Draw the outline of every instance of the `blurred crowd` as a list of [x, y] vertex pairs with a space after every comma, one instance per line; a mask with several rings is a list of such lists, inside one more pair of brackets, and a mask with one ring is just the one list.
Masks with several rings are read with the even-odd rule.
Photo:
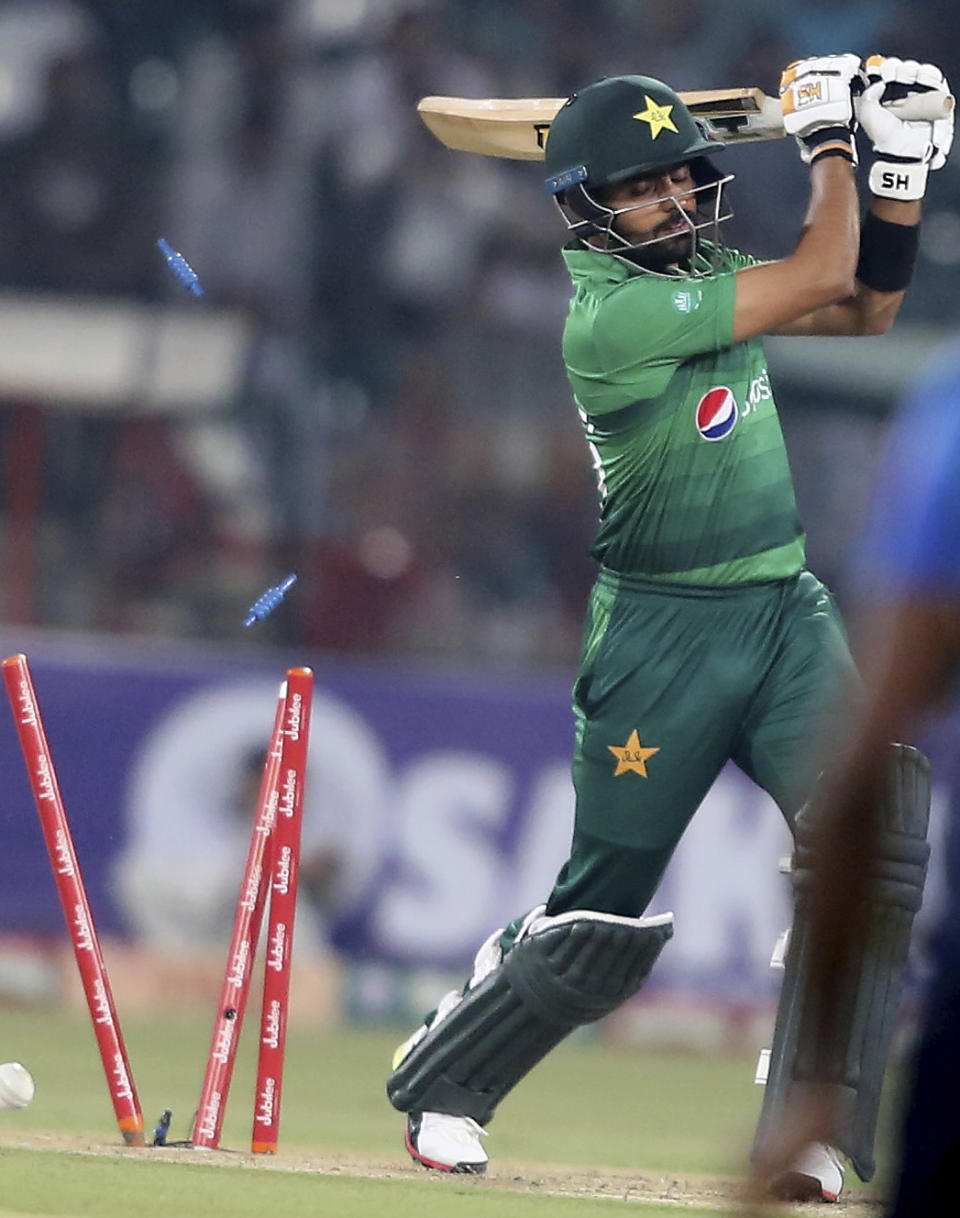
[[[557, 253], [563, 234], [535, 166], [449, 153], [420, 126], [415, 107], [421, 95], [561, 96], [599, 76], [641, 70], [684, 90], [754, 83], [774, 94], [782, 65], [801, 54], [851, 50], [931, 58], [960, 83], [960, 15], [948, 0], [813, 0], [801, 5], [671, 0], [275, 0], [0, 0], [0, 291], [169, 304], [183, 297], [153, 245], [164, 234], [196, 267], [207, 293], [197, 309], [239, 310], [250, 323], [242, 387], [214, 415], [122, 409], [63, 413], [54, 400], [22, 401], [0, 384], [0, 514], [31, 514], [36, 562], [8, 565], [0, 611], [6, 619], [64, 628], [227, 640], [242, 637], [244, 612], [266, 586], [295, 571], [300, 584], [257, 638], [344, 654], [430, 656], [519, 665], [568, 664], [575, 656], [592, 565], [587, 553], [597, 511], [593, 478], [558, 355], [569, 285]], [[784, 140], [723, 152], [736, 174], [729, 241], [767, 257], [788, 253], [801, 222], [806, 172]], [[917, 279], [901, 316], [907, 324], [949, 326], [960, 286], [960, 170], [956, 162], [933, 179]], [[833, 500], [823, 476], [801, 506], [826, 579], [842, 577]], [[819, 399], [818, 429], [838, 428], [830, 449], [842, 460], [851, 426], [868, 451], [883, 403], [854, 423], [841, 385], [839, 413]], [[780, 397], [788, 431], [813, 394], [787, 386]]]

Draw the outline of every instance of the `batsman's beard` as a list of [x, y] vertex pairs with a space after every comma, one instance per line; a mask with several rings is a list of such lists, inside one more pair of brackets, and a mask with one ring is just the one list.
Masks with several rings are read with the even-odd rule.
[[660, 229], [654, 230], [654, 237], [661, 238], [644, 252], [657, 263], [671, 264], [692, 256], [694, 248], [694, 231], [692, 227], [685, 226], [678, 229], [675, 221], [671, 221], [662, 227], [664, 231], [661, 235]]
[[[635, 247], [627, 256], [638, 265], [654, 271], [662, 271], [690, 260], [694, 255], [696, 244], [696, 235], [694, 227], [698, 220], [697, 212], [684, 210], [683, 220], [675, 216], [670, 217], [651, 231], [645, 242]], [[629, 243], [631, 236], [623, 233], [614, 225], [615, 231]]]

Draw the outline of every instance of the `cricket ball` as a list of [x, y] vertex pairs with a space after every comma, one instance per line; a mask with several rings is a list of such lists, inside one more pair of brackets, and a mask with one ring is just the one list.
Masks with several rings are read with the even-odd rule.
[[28, 1106], [34, 1097], [35, 1087], [34, 1081], [28, 1070], [20, 1062], [5, 1062], [0, 1065], [0, 1109], [20, 1109]]

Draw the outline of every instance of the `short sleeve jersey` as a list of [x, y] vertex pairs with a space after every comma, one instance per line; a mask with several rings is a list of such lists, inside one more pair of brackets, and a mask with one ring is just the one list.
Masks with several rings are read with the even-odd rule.
[[732, 249], [700, 244], [717, 268], [706, 276], [686, 278], [653, 275], [612, 256], [570, 245], [563, 254], [575, 288], [563, 336], [564, 361], [596, 469], [601, 503], [599, 528], [591, 552], [610, 571], [657, 580], [713, 586], [783, 579], [797, 573], [804, 565], [804, 538], [797, 511], [788, 461], [761, 340], [733, 343], [736, 271], [756, 261]]

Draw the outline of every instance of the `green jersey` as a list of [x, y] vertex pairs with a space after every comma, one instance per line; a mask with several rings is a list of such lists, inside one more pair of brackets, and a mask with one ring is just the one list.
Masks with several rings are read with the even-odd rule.
[[736, 271], [756, 261], [746, 254], [701, 243], [718, 258], [718, 270], [706, 277], [686, 279], [648, 274], [610, 255], [569, 247], [562, 252], [576, 288], [563, 336], [563, 356], [598, 475], [602, 514], [592, 554], [607, 570], [650, 579], [713, 586], [772, 580], [795, 575], [804, 565], [804, 537], [797, 513], [790, 470], [761, 340], [732, 342]]

